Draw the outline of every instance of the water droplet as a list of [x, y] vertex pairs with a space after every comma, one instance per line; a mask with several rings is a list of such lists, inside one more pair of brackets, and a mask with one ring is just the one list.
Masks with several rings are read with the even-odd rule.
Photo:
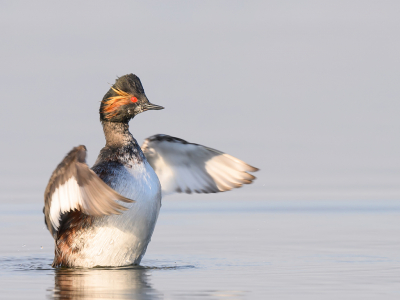
[[111, 240], [110, 242], [111, 246], [114, 242], [114, 240]]
[[100, 256], [102, 254], [103, 250], [104, 249], [100, 249], [100, 250], [97, 255]]
[[41, 246], [40, 249], [43, 249], [43, 246]]
[[24, 243], [22, 247], [25, 247], [26, 245]]

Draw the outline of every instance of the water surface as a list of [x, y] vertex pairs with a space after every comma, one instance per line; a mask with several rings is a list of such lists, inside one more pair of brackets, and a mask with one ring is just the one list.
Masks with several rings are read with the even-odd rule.
[[392, 201], [329, 201], [273, 201], [212, 198], [206, 200], [200, 201], [196, 198], [165, 199], [153, 238], [141, 266], [129, 266], [120, 268], [70, 269], [54, 269], [50, 266], [53, 256], [53, 241], [44, 226], [40, 199], [36, 202], [25, 201], [3, 201], [0, 207], [0, 299], [268, 299], [399, 299], [400, 292], [400, 202]]

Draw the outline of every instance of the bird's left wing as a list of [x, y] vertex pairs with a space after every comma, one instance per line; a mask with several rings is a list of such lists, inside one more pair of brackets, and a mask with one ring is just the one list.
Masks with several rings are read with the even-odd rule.
[[184, 140], [167, 135], [159, 134], [148, 138], [144, 142], [141, 148], [148, 161], [155, 171], [161, 183], [162, 191], [164, 195], [176, 192], [181, 193], [213, 193], [227, 191], [252, 182], [256, 177], [246, 172], [256, 172], [258, 169], [230, 155], [214, 149], [197, 144], [189, 143]]
[[126, 208], [115, 201], [117, 200], [129, 203], [135, 201], [124, 197], [119, 194], [102, 181], [87, 165], [85, 161], [86, 153], [86, 147], [82, 145], [72, 149], [54, 171], [45, 190], [45, 208], [44, 206], [45, 221], [50, 232], [54, 237], [58, 230], [62, 214], [76, 210], [80, 211], [85, 214], [93, 216], [100, 216], [114, 214], [120, 214], [122, 210], [126, 210]]

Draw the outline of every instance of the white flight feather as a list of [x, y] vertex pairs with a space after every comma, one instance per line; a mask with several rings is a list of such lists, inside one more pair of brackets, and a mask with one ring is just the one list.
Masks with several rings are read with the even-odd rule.
[[60, 217], [63, 213], [77, 209], [82, 206], [83, 200], [80, 190], [80, 188], [75, 178], [76, 177], [71, 177], [63, 184], [57, 187], [51, 197], [50, 216], [50, 220], [54, 228], [57, 230], [60, 224]]

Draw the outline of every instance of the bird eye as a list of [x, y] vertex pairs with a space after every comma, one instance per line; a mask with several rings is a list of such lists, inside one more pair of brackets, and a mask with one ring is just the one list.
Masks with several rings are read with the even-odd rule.
[[135, 97], [131, 97], [131, 101], [134, 103], [135, 103], [139, 100]]

